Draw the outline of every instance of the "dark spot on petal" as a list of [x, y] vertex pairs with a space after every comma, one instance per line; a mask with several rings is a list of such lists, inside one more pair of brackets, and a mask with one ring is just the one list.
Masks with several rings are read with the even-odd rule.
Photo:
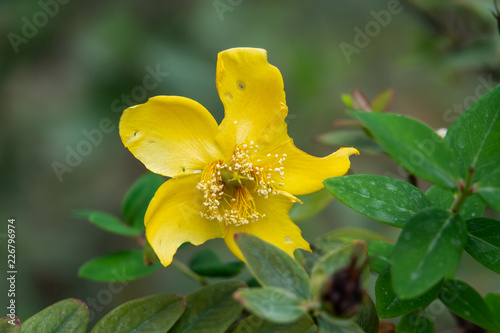
[[238, 84], [238, 88], [241, 90], [244, 90], [245, 88], [245, 84], [244, 86], [243, 82], [239, 81], [241, 82], [236, 83]]
[[186, 171], [185, 167], [182, 167], [182, 172], [185, 172]]

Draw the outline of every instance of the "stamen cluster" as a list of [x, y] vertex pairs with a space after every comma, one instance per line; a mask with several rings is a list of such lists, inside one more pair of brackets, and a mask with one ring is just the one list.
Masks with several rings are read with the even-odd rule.
[[287, 155], [269, 154], [265, 157], [265, 163], [258, 159], [253, 164], [251, 156], [257, 156], [259, 147], [251, 141], [250, 144], [240, 144], [236, 146], [231, 157], [225, 161], [220, 160], [211, 163], [203, 170], [200, 181], [196, 188], [204, 193], [204, 210], [200, 212], [200, 215], [210, 220], [215, 220], [236, 226], [256, 221], [265, 215], [258, 212], [255, 202], [255, 194], [267, 199], [270, 194], [279, 196], [280, 192], [275, 185], [284, 186], [284, 168], [283, 163]]

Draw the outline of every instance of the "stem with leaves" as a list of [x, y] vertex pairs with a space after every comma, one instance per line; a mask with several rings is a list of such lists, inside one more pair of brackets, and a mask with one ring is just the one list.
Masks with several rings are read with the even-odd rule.
[[473, 176], [475, 171], [473, 167], [470, 167], [468, 173], [466, 177], [465, 184], [461, 183], [459, 184], [460, 192], [459, 194], [452, 205], [451, 209], [452, 213], [458, 213], [465, 202], [469, 196], [473, 194], [474, 190], [472, 186], [472, 182]]

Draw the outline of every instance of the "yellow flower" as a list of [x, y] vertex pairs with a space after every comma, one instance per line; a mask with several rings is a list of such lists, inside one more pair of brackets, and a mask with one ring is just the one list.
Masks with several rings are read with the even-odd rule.
[[307, 194], [321, 189], [323, 179], [344, 175], [350, 167], [349, 156], [359, 152], [353, 148], [343, 148], [324, 158], [313, 157], [296, 148], [288, 135], [285, 120], [288, 111], [285, 102], [282, 77], [278, 69], [268, 63], [265, 49], [235, 48], [218, 53], [216, 85], [225, 110], [225, 117], [220, 126], [202, 105], [188, 98], [173, 96], [159, 96], [149, 99], [146, 103], [126, 109], [122, 116], [119, 127], [121, 139], [126, 147], [153, 172], [172, 178], [161, 186], [150, 203], [145, 218], [146, 236], [164, 266], [169, 265], [178, 247], [186, 241], [198, 246], [209, 239], [224, 238], [229, 249], [239, 258], [244, 259], [234, 240], [234, 234], [238, 232], [250, 233], [279, 247], [291, 255], [296, 248], [310, 250], [309, 244], [302, 238], [300, 229], [290, 220], [288, 213], [293, 203], [299, 201], [294, 195]]

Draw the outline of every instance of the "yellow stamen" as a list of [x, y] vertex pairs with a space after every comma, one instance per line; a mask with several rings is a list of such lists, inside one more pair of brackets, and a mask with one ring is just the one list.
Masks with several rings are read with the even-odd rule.
[[[236, 146], [231, 157], [224, 161], [219, 160], [211, 163], [201, 172], [201, 179], [197, 187], [204, 195], [204, 208], [200, 215], [210, 220], [216, 220], [225, 224], [240, 225], [256, 221], [265, 215], [259, 213], [254, 199], [256, 195], [268, 198], [270, 194], [275, 195], [284, 194], [275, 187], [284, 186], [284, 169], [282, 165], [286, 157], [284, 153], [280, 159], [277, 153], [273, 157], [278, 159], [264, 165], [260, 159], [256, 159], [258, 164], [254, 164], [248, 152], [257, 153], [258, 146], [252, 142], [248, 144], [241, 144]], [[267, 156], [273, 158], [271, 154]]]

